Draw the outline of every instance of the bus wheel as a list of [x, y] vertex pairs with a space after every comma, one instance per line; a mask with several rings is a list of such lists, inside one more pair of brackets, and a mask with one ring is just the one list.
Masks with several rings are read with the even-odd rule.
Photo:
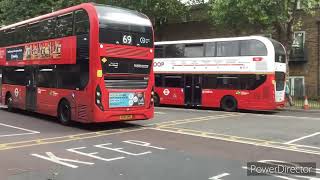
[[70, 125], [71, 123], [71, 108], [70, 103], [66, 100], [62, 100], [59, 105], [58, 110], [58, 117], [61, 124], [66, 125]]
[[237, 110], [237, 103], [236, 99], [232, 96], [225, 96], [221, 101], [221, 106], [220, 104], [221, 109], [223, 109], [225, 111], [232, 112]]
[[5, 100], [5, 105], [7, 105], [7, 110], [9, 111], [13, 111], [13, 101], [12, 96], [9, 92], [8, 94], [7, 92]]
[[156, 106], [160, 106], [160, 99], [158, 95], [156, 94], [155, 93], [154, 100], [154, 105]]

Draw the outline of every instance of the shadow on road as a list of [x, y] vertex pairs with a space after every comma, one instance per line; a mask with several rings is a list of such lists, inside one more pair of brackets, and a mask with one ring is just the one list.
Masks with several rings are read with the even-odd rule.
[[[93, 131], [91, 132], [109, 130], [120, 129], [135, 128], [139, 128], [143, 127], [143, 126], [131, 123], [128, 121], [126, 122], [114, 122], [98, 123], [94, 123], [88, 124], [84, 123], [74, 122], [69, 126], [64, 126], [65, 127], [72, 128], [76, 128], [88, 131]], [[40, 121], [45, 121], [54, 125], [58, 125], [62, 126], [59, 122], [56, 117], [54, 117], [37, 113], [33, 112], [16, 109], [15, 109], [11, 112], [9, 112], [5, 109], [0, 109], [3, 111], [7, 111], [5, 112], [17, 114], [30, 117], [31, 118], [36, 119]], [[133, 122], [135, 121], [130, 121]]]

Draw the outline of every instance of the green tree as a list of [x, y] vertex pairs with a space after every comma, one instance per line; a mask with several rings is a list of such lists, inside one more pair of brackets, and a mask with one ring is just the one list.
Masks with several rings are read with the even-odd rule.
[[0, 0], [0, 14], [1, 24], [6, 25], [23, 20], [34, 17], [39, 15], [44, 14], [60, 9], [78, 4], [85, 2], [92, 2], [111, 5], [123, 7], [139, 11], [146, 14], [153, 22], [156, 28], [160, 33], [161, 28], [167, 23], [170, 17], [181, 17], [185, 15], [186, 11], [186, 5], [180, 2], [180, 0], [92, 0], [28, 0]]
[[[241, 31], [241, 28], [249, 26], [271, 31], [276, 32], [279, 36], [279, 40], [286, 48], [289, 55], [293, 40], [293, 36], [294, 28], [301, 24], [301, 21], [298, 15], [299, 13], [303, 13], [312, 14], [314, 9], [317, 5], [317, 0], [210, 0], [209, 3], [210, 9], [209, 13], [212, 20], [215, 24], [232, 29], [236, 30]], [[296, 8], [300, 5], [300, 9]]]

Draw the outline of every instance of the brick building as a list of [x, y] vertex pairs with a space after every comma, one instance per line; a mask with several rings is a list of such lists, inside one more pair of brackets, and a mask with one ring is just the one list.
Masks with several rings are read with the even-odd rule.
[[[320, 58], [319, 50], [320, 46], [320, 9], [318, 15], [301, 15], [302, 23], [301, 27], [295, 31], [294, 35], [295, 37], [295, 41], [292, 50], [292, 54], [289, 60], [290, 75], [289, 79], [292, 95], [296, 97], [301, 97], [305, 95], [314, 98], [320, 97], [320, 74], [319, 70], [320, 66], [319, 62]], [[175, 20], [172, 21], [156, 33], [156, 41], [199, 39], [209, 38], [228, 37], [254, 35], [266, 35], [263, 31], [254, 27], [250, 27], [241, 32], [234, 32], [227, 29], [220, 29], [202, 18], [200, 17], [204, 15], [198, 14], [205, 11], [197, 11], [196, 15], [192, 16], [192, 19], [184, 20], [183, 22]], [[271, 36], [272, 38], [277, 39], [277, 35], [273, 35], [267, 34], [267, 36]]]

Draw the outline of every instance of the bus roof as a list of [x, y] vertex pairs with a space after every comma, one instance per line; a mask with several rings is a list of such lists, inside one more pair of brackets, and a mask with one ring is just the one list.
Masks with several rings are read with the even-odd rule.
[[228, 41], [245, 40], [250, 40], [254, 39], [259, 40], [265, 43], [266, 42], [270, 42], [270, 39], [266, 37], [262, 36], [245, 36], [241, 37], [236, 37], [222, 38], [204, 39], [186, 40], [169, 41], [165, 41], [155, 42], [155, 45], [159, 45], [174, 44], [185, 44], [190, 43], [192, 44], [210, 42]]
[[80, 9], [86, 9], [98, 7], [108, 7], [114, 9], [118, 9], [123, 11], [127, 11], [132, 13], [138, 15], [142, 16], [148, 19], [150, 19], [145, 15], [136, 11], [119, 7], [106, 5], [102, 4], [92, 3], [83, 3], [81, 4], [63, 9], [55, 11], [54, 12], [32, 18], [19, 22], [9, 25], [0, 28], [0, 31], [3, 30], [9, 29], [24, 25], [33, 23], [52, 17], [62, 15], [66, 13], [74, 11]]
[[42, 15], [29, 19], [19, 22], [6, 26], [2, 27], [0, 30], [4, 30], [27, 24], [32, 23], [39, 21], [43, 19], [49, 18], [53, 16], [58, 16], [69, 12], [72, 11], [83, 8], [89, 7], [93, 7], [94, 4], [92, 3], [84, 3], [79, 5], [78, 5], [63, 9], [55, 11], [54, 12], [43, 15]]

